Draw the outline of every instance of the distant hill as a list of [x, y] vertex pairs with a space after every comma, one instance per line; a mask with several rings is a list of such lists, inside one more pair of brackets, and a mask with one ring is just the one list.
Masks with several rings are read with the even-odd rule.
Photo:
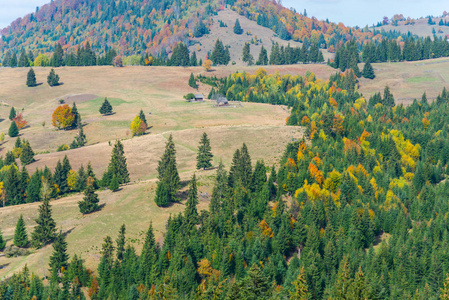
[[[373, 38], [372, 33], [346, 27], [342, 23], [336, 24], [307, 17], [268, 0], [231, 0], [221, 1], [217, 0], [207, 1], [179, 0], [175, 1], [163, 0], [121, 0], [117, 1], [101, 0], [56, 0], [41, 7], [34, 12], [16, 20], [1, 31], [0, 54], [8, 50], [18, 53], [23, 49], [36, 53], [51, 53], [59, 41], [64, 50], [74, 51], [78, 45], [83, 46], [89, 41], [98, 55], [114, 47], [121, 55], [142, 54], [156, 54], [162, 51], [170, 52], [174, 45], [181, 41], [191, 45], [194, 38], [198, 38], [207, 33], [212, 23], [212, 18], [226, 6], [235, 11], [240, 15], [254, 21], [259, 25], [274, 31], [280, 39], [307, 43], [318, 42], [322, 48], [330, 48], [331, 53], [339, 42], [355, 38], [360, 41]], [[233, 24], [228, 24], [228, 30], [232, 31]]]
[[[399, 21], [396, 23], [390, 22], [389, 24], [380, 26], [372, 27], [370, 29], [387, 31], [396, 31], [405, 34], [409, 33], [421, 37], [433, 36], [442, 37], [446, 37], [449, 33], [449, 16], [442, 17], [431, 18], [434, 24], [429, 24], [429, 18], [423, 18], [411, 21], [412, 20], [406, 21], [408, 20]], [[440, 21], [443, 20], [443, 22]]]

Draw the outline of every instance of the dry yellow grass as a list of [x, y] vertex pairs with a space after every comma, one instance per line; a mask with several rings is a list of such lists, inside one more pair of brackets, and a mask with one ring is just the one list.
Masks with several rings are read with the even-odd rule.
[[[5, 104], [0, 107], [0, 118], [7, 119], [11, 105], [23, 111], [25, 119], [29, 121], [30, 127], [21, 131], [22, 137], [29, 140], [34, 150], [38, 152], [51, 151], [36, 155], [36, 161], [27, 167], [31, 172], [46, 165], [53, 168], [58, 160], [67, 154], [74, 169], [90, 160], [99, 178], [107, 166], [112, 148], [108, 143], [118, 138], [123, 139], [132, 184], [115, 193], [108, 191], [99, 192], [101, 203], [107, 204], [102, 210], [88, 216], [82, 216], [76, 203], [82, 198], [80, 194], [52, 201], [55, 219], [59, 228], [68, 233], [67, 237], [69, 254], [81, 254], [89, 268], [94, 269], [99, 260], [99, 251], [104, 237], [109, 234], [115, 239], [119, 226], [124, 222], [127, 226], [127, 237], [139, 250], [144, 232], [152, 220], [160, 240], [168, 215], [183, 212], [183, 204], [176, 204], [168, 208], [158, 208], [153, 202], [157, 162], [163, 152], [168, 134], [173, 134], [181, 180], [188, 181], [195, 169], [196, 148], [202, 132], [206, 132], [210, 138], [216, 166], [221, 159], [229, 167], [235, 149], [246, 143], [254, 162], [263, 158], [268, 166], [277, 162], [287, 143], [302, 136], [301, 129], [284, 125], [289, 113], [286, 107], [251, 103], [235, 108], [214, 108], [211, 102], [197, 103], [187, 103], [181, 98], [185, 94], [193, 91], [187, 84], [190, 72], [203, 73], [203, 68], [130, 67], [122, 68], [103, 67], [77, 68], [64, 67], [56, 70], [64, 84], [50, 89], [46, 83], [34, 88], [27, 88], [22, 80], [26, 77], [27, 69], [0, 69], [0, 98]], [[51, 125], [51, 114], [58, 105], [61, 98], [67, 99], [70, 94], [75, 101], [85, 123], [84, 129], [88, 139], [88, 145], [82, 148], [61, 152], [55, 152], [58, 145], [72, 142], [75, 131], [57, 131]], [[25, 257], [10, 258], [0, 257], [0, 278], [11, 275], [27, 264], [31, 270], [41, 275], [47, 272], [52, 247], [48, 246]], [[30, 235], [37, 215], [38, 203], [0, 208], [0, 226], [6, 239], [11, 243], [17, 218], [23, 213]], [[131, 139], [127, 134], [130, 122], [142, 107], [152, 128], [148, 135]], [[199, 191], [211, 193], [214, 170], [196, 172], [200, 183]], [[94, 96], [108, 96], [117, 114], [105, 117], [99, 114], [98, 109], [103, 100]], [[43, 82], [50, 68], [34, 68], [39, 82]], [[0, 154], [12, 148], [15, 140], [7, 137]], [[200, 198], [199, 209], [208, 209], [208, 198]], [[231, 67], [218, 68], [215, 72], [224, 74], [234, 72]], [[289, 66], [281, 72], [289, 72], [294, 69], [305, 73], [304, 67]], [[7, 132], [10, 122], [6, 120], [0, 123], [0, 131]], [[207, 87], [202, 86], [199, 91], [208, 92]]]
[[[449, 88], [449, 58], [440, 58], [436, 59], [411, 62], [387, 63], [380, 63], [372, 64], [376, 75], [376, 79], [372, 80], [360, 78], [360, 91], [367, 97], [377, 92], [383, 93], [384, 87], [388, 85], [395, 98], [396, 103], [410, 104], [415, 98], [420, 100], [422, 95], [425, 91], [429, 101], [435, 99], [438, 94], [440, 94], [444, 87]], [[362, 69], [363, 64], [359, 65]]]

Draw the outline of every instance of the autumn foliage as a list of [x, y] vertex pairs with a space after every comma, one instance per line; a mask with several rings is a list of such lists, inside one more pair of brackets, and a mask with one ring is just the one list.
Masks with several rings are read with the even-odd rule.
[[13, 120], [16, 124], [19, 130], [25, 128], [23, 127], [27, 126], [28, 122], [24, 120], [22, 114], [20, 113], [19, 112], [15, 118], [13, 118]]
[[64, 130], [68, 129], [72, 126], [75, 119], [75, 115], [72, 112], [72, 110], [67, 103], [63, 105], [57, 107], [52, 116], [52, 124], [59, 129], [64, 129]]

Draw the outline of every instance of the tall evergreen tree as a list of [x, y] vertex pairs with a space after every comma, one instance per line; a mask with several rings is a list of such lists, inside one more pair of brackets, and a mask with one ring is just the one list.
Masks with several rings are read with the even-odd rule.
[[33, 87], [37, 85], [35, 73], [33, 69], [34, 68], [30, 68], [30, 69], [27, 74], [27, 78], [26, 85], [29, 87]]
[[63, 66], [64, 61], [63, 56], [63, 51], [62, 47], [60, 43], [59, 42], [56, 46], [55, 50], [51, 59], [51, 65], [54, 67], [58, 67]]
[[310, 292], [309, 294], [306, 278], [305, 269], [304, 271], [304, 266], [302, 266], [298, 275], [296, 279], [293, 283], [295, 290], [294, 292], [290, 292], [290, 299], [293, 300], [306, 300], [310, 299]]
[[19, 133], [19, 130], [17, 126], [15, 121], [12, 121], [8, 131], [8, 135], [11, 137], [17, 137]]
[[198, 222], [198, 212], [197, 210], [198, 200], [197, 183], [195, 174], [194, 174], [190, 182], [188, 194], [188, 199], [186, 203], [186, 207], [184, 212], [185, 216], [185, 218], [188, 228], [193, 228]]
[[254, 59], [250, 52], [250, 45], [249, 43], [245, 43], [243, 50], [242, 57], [242, 61], [247, 63], [249, 65], [253, 65], [254, 61]]
[[31, 147], [29, 141], [24, 141], [23, 144], [22, 148], [22, 152], [20, 156], [20, 160], [22, 164], [23, 165], [27, 165], [33, 162], [34, 160], [34, 152]]
[[37, 224], [32, 234], [32, 243], [35, 248], [40, 248], [53, 241], [56, 235], [56, 224], [52, 216], [52, 212], [50, 203], [48, 198], [44, 195], [42, 204], [39, 207], [39, 217], [35, 220]]
[[256, 63], [256, 65], [268, 65], [268, 56], [267, 51], [262, 45], [259, 55], [258, 59]]
[[105, 98], [103, 103], [99, 110], [100, 113], [104, 115], [107, 115], [112, 113], [113, 111], [113, 109], [111, 105], [107, 99], [108, 98]]
[[108, 174], [107, 178], [108, 178], [107, 182], [103, 182], [104, 185], [107, 186], [109, 185], [110, 181], [115, 174], [120, 185], [121, 184], [128, 183], [130, 180], [128, 171], [127, 166], [126, 158], [124, 154], [124, 147], [120, 140], [117, 140], [114, 146], [111, 156], [110, 162], [107, 171]]
[[47, 77], [47, 82], [51, 87], [59, 85], [59, 75], [56, 74], [54, 69], [52, 68], [48, 76]]
[[[158, 184], [158, 188], [156, 192], [157, 195], [165, 196], [168, 192], [169, 201], [175, 201], [177, 193], [180, 187], [180, 181], [179, 174], [177, 169], [175, 145], [174, 144], [172, 135], [170, 135], [166, 144], [165, 151], [159, 162], [157, 167], [159, 183]], [[159, 201], [167, 198], [156, 197], [157, 201], [155, 202], [164, 203], [166, 201]]]
[[204, 171], [207, 168], [211, 168], [212, 166], [211, 161], [213, 157], [211, 150], [210, 141], [206, 133], [204, 132], [200, 141], [198, 149], [197, 160], [197, 169], [199, 169], [203, 168]]
[[119, 260], [123, 260], [125, 248], [124, 249], [125, 243], [125, 236], [126, 228], [125, 224], [122, 224], [119, 231], [119, 235], [116, 241], [117, 247], [117, 253], [116, 253], [118, 261]]
[[233, 30], [235, 34], [240, 35], [243, 33], [243, 29], [241, 27], [240, 23], [238, 19], [236, 19], [235, 24]]
[[9, 66], [13, 68], [16, 67], [17, 67], [18, 63], [17, 56], [18, 55], [14, 52], [11, 58]]
[[374, 70], [369, 61], [367, 61], [364, 66], [362, 73], [362, 75], [364, 78], [373, 79], [375, 78], [375, 75]]
[[198, 87], [198, 85], [197, 84], [194, 76], [193, 73], [191, 73], [188, 84], [189, 84], [189, 86], [195, 89], [199, 88]]
[[64, 235], [61, 230], [57, 235], [55, 241], [53, 245], [53, 251], [51, 256], [49, 265], [50, 265], [51, 278], [53, 282], [60, 282], [61, 279], [59, 275], [63, 273], [67, 270], [68, 266], [68, 262], [69, 256], [67, 252], [67, 243]]
[[84, 191], [84, 195], [83, 200], [78, 202], [79, 208], [81, 213], [84, 214], [89, 214], [96, 211], [100, 208], [98, 204], [99, 202], [99, 198], [94, 189], [92, 185], [93, 184], [87, 184], [87, 186], [85, 190]]
[[10, 113], [9, 115], [9, 119], [12, 121], [16, 116], [16, 111], [14, 107], [11, 107]]
[[14, 239], [13, 244], [18, 247], [24, 248], [28, 246], [29, 241], [28, 240], [28, 235], [26, 229], [25, 222], [23, 218], [23, 215], [21, 214], [17, 222], [14, 235]]
[[144, 122], [147, 128], [148, 126], [148, 124], [144, 113], [142, 109], [141, 109], [139, 113], [139, 116], [140, 120]]
[[18, 62], [18, 66], [21, 67], [29, 67], [30, 65], [30, 63], [27, 55], [24, 48], [23, 50], [22, 48], [22, 51]]
[[3, 251], [6, 246], [6, 241], [3, 237], [2, 231], [0, 229], [0, 251]]

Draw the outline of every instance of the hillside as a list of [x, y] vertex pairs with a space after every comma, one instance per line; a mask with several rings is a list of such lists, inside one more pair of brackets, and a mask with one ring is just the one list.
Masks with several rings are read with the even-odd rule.
[[392, 24], [384, 25], [379, 27], [369, 28], [372, 29], [383, 31], [396, 31], [405, 34], [411, 33], [412, 35], [416, 35], [420, 37], [434, 36], [434, 34], [438, 37], [446, 37], [449, 33], [449, 26], [439, 25], [440, 20], [444, 21], [449, 22], [449, 15], [441, 18], [434, 18], [432, 19], [435, 25], [428, 25], [428, 18], [423, 18], [416, 20], [414, 24], [405, 25], [407, 21], [399, 21], [396, 26]]
[[[62, 45], [64, 50], [75, 51], [79, 45], [85, 46], [88, 40], [98, 55], [112, 48], [116, 49], [121, 55], [146, 54], [156, 55], [165, 52], [169, 53], [174, 45], [181, 41], [187, 42], [195, 37], [201, 37], [211, 25], [211, 18], [223, 8], [217, 0], [205, 2], [186, 0], [175, 2], [142, 0], [136, 1], [124, 0], [111, 2], [104, 0], [56, 0], [41, 7], [35, 12], [18, 19], [1, 31], [0, 53], [4, 54], [7, 50], [18, 53], [23, 47], [27, 52], [31, 51], [36, 55], [40, 53], [52, 53], [58, 41]], [[260, 25], [272, 30], [283, 40], [305, 41], [318, 43], [323, 47], [335, 47], [340, 40], [354, 37], [359, 41], [372, 37], [372, 34], [349, 28], [341, 24], [330, 23], [301, 15], [268, 0], [256, 1], [233, 1], [227, 1], [229, 7], [240, 15], [256, 22]], [[228, 29], [232, 29], [233, 24], [228, 24]]]
[[[78, 170], [79, 166], [90, 161], [96, 174], [99, 178], [109, 163], [111, 149], [109, 142], [118, 138], [123, 140], [132, 183], [116, 193], [105, 191], [99, 193], [101, 203], [107, 204], [103, 210], [90, 216], [83, 217], [79, 212], [77, 203], [83, 196], [79, 194], [53, 201], [55, 220], [61, 229], [68, 232], [69, 254], [81, 254], [90, 268], [95, 269], [99, 261], [99, 253], [102, 242], [98, 237], [108, 234], [114, 236], [121, 223], [126, 222], [129, 241], [139, 249], [142, 243], [142, 231], [152, 219], [159, 240], [165, 230], [165, 223], [169, 215], [184, 211], [184, 204], [177, 204], [165, 209], [158, 208], [154, 203], [156, 168], [169, 134], [173, 134], [177, 150], [177, 158], [181, 179], [186, 182], [194, 171], [197, 145], [202, 133], [206, 132], [210, 136], [215, 167], [221, 159], [226, 166], [230, 167], [233, 151], [245, 141], [254, 160], [263, 159], [267, 165], [277, 164], [287, 143], [302, 136], [302, 130], [284, 125], [289, 112], [285, 107], [245, 102], [244, 107], [214, 108], [211, 100], [204, 103], [188, 103], [181, 97], [186, 93], [195, 91], [187, 85], [190, 73], [199, 74], [204, 72], [202, 68], [150, 67], [129, 67], [121, 68], [105, 67], [73, 68], [57, 68], [63, 85], [51, 88], [46, 84], [30, 89], [22, 83], [27, 70], [22, 68], [0, 70], [0, 84], [4, 87], [0, 92], [0, 118], [0, 132], [7, 132], [10, 123], [7, 119], [11, 105], [23, 113], [30, 126], [21, 131], [21, 138], [27, 139], [36, 153], [36, 161], [27, 167], [30, 173], [45, 166], [52, 168], [67, 154], [73, 169]], [[58, 146], [72, 141], [76, 131], [57, 131], [51, 124], [51, 114], [59, 104], [59, 99], [65, 99], [71, 105], [75, 101], [83, 119], [88, 145], [78, 149], [56, 152]], [[19, 215], [23, 214], [30, 233], [39, 203], [0, 208], [0, 227], [9, 244], [13, 236], [15, 223]], [[28, 256], [9, 259], [0, 256], [0, 278], [18, 272], [26, 262], [31, 270], [42, 274], [42, 261], [46, 264], [52, 249], [51, 245]], [[128, 134], [131, 121], [141, 108], [144, 112], [151, 127], [147, 135], [131, 139]], [[200, 192], [211, 194], [212, 190], [211, 181], [215, 174], [214, 170], [196, 172], [201, 185]], [[108, 97], [116, 113], [106, 117], [100, 116], [98, 109], [104, 97]], [[281, 66], [281, 74], [296, 73], [305, 74], [309, 65]], [[324, 65], [314, 65], [317, 76], [324, 79], [333, 73], [333, 69]], [[1, 156], [13, 148], [15, 140], [7, 137], [0, 150]], [[225, 77], [235, 71], [231, 67], [218, 67], [212, 74]], [[50, 68], [35, 68], [38, 82], [42, 82]], [[209, 201], [207, 197], [201, 200], [200, 209], [206, 209]], [[201, 85], [199, 91], [207, 94], [210, 87]], [[110, 216], [117, 216], [118, 223], [111, 224]], [[254, 72], [257, 67], [247, 67], [248, 72]], [[278, 68], [266, 67], [273, 74]]]

